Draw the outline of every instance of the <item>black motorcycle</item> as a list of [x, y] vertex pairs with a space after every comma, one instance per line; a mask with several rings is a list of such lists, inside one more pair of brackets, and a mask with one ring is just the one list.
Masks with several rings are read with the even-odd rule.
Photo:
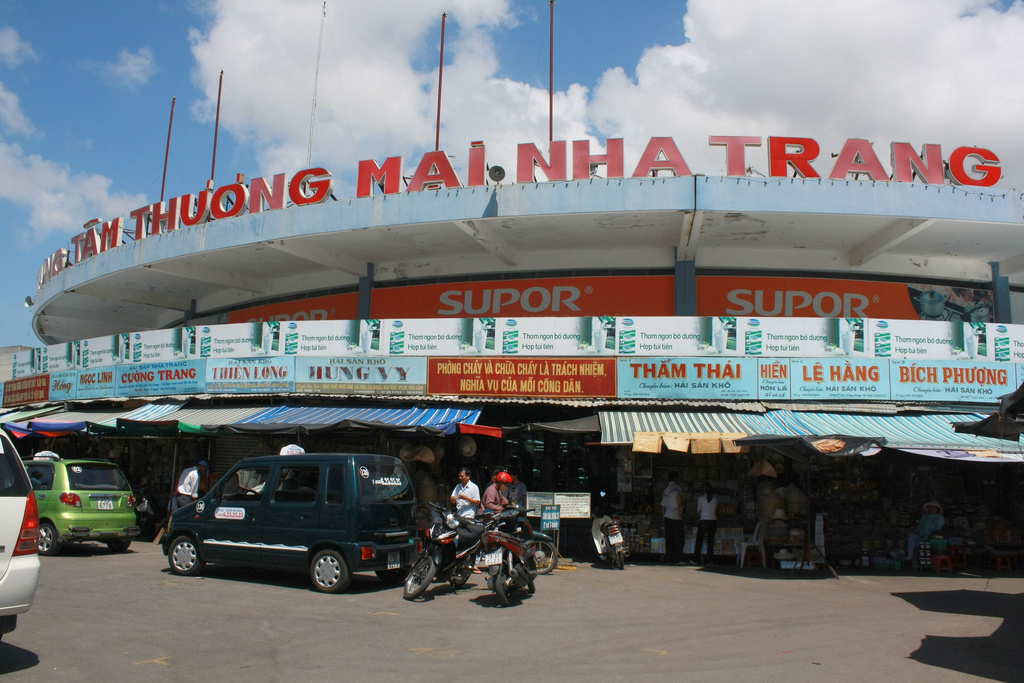
[[483, 535], [483, 553], [479, 562], [480, 566], [486, 568], [488, 587], [495, 592], [503, 606], [510, 605], [510, 597], [517, 589], [525, 589], [530, 595], [535, 592], [534, 578], [537, 574], [534, 545], [527, 547], [524, 542], [510, 531], [520, 527], [517, 521], [521, 513], [518, 508], [510, 507], [494, 515], [492, 523], [487, 528]]
[[529, 521], [527, 515], [535, 510], [521, 510], [515, 521], [515, 530], [511, 532], [521, 540], [527, 549], [532, 548], [535, 567], [538, 574], [548, 574], [557, 567], [558, 557], [557, 548], [553, 538], [548, 534], [534, 530], [532, 525]]
[[435, 578], [449, 582], [454, 592], [463, 586], [472, 575], [476, 558], [482, 547], [482, 539], [487, 527], [479, 521], [460, 517], [436, 503], [427, 503], [439, 517], [439, 521], [433, 522], [428, 529], [423, 551], [406, 577], [403, 597], [410, 601], [420, 596]]

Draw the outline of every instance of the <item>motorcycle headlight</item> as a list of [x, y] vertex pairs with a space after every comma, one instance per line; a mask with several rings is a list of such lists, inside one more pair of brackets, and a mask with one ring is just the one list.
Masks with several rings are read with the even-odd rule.
[[446, 512], [445, 517], [445, 524], [449, 529], [455, 529], [459, 526], [456, 518], [454, 514], [450, 512]]

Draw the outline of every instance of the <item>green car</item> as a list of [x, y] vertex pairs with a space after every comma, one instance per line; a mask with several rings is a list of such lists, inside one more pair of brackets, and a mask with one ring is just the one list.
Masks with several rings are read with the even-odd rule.
[[104, 542], [112, 552], [125, 552], [139, 532], [135, 509], [135, 497], [127, 480], [116, 465], [110, 462], [87, 460], [64, 460], [50, 451], [42, 451], [25, 463], [35, 494], [39, 513], [39, 554], [48, 556], [57, 555], [64, 544], [91, 541]]

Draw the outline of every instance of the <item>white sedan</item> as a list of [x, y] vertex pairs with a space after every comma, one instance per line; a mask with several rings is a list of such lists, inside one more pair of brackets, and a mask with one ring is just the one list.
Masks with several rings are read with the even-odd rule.
[[36, 594], [40, 572], [40, 563], [38, 555], [38, 537], [39, 523], [37, 505], [31, 484], [17, 451], [5, 433], [0, 432], [0, 638], [15, 629], [18, 615], [29, 610]]

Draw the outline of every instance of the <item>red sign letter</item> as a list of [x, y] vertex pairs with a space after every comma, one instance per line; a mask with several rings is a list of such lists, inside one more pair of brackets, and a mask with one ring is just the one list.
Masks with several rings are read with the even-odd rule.
[[832, 180], [844, 180], [849, 173], [858, 174], [867, 174], [872, 181], [888, 181], [888, 176], [881, 164], [869, 141], [862, 139], [848, 139], [840, 153], [829, 176]]
[[517, 174], [517, 182], [522, 183], [536, 182], [534, 168], [539, 167], [549, 181], [566, 180], [566, 141], [552, 141], [550, 145], [550, 165], [544, 161], [542, 154], [533, 143], [522, 143], [518, 145]]
[[639, 178], [652, 176], [657, 177], [659, 171], [666, 170], [671, 172], [673, 176], [688, 176], [692, 174], [672, 138], [668, 137], [653, 137], [649, 142], [634, 172], [632, 177]]
[[389, 157], [381, 167], [373, 159], [360, 161], [358, 165], [357, 188], [357, 197], [367, 197], [372, 195], [373, 185], [383, 183], [382, 191], [386, 195], [400, 192], [400, 184], [403, 173], [403, 157]]
[[578, 140], [573, 142], [573, 179], [585, 179], [590, 178], [594, 167], [603, 164], [607, 166], [607, 178], [623, 178], [623, 139], [609, 139], [606, 141], [607, 155], [590, 155], [589, 150], [590, 140]]
[[891, 147], [891, 164], [893, 172], [893, 178], [898, 182], [913, 182], [915, 178], [926, 184], [942, 184], [944, 180], [941, 146], [937, 144], [925, 144], [922, 149], [922, 155], [918, 156], [909, 143], [902, 143], [892, 142]]
[[447, 155], [444, 151], [435, 151], [425, 153], [417, 169], [409, 183], [407, 191], [412, 192], [420, 191], [424, 189], [439, 189], [442, 185], [451, 188], [457, 188], [462, 186]]
[[[949, 160], [949, 170], [951, 178], [956, 184], [983, 187], [990, 187], [995, 185], [1001, 177], [1001, 167], [987, 164], [973, 164], [969, 170], [965, 165], [968, 159], [999, 163], [998, 157], [991, 151], [983, 148], [969, 147], [959, 147], [951, 154]], [[969, 173], [981, 173], [981, 178], [972, 177]]]
[[713, 146], [722, 145], [726, 146], [727, 168], [727, 176], [746, 176], [745, 147], [750, 146], [760, 147], [763, 140], [759, 137], [747, 136], [709, 136], [709, 144]]
[[[819, 178], [817, 172], [811, 167], [810, 162], [816, 158], [820, 149], [818, 144], [815, 140], [808, 138], [769, 137], [769, 176], [774, 177], [787, 177], [790, 164], [800, 177], [811, 178]], [[789, 151], [789, 147], [794, 147], [794, 151]]]

